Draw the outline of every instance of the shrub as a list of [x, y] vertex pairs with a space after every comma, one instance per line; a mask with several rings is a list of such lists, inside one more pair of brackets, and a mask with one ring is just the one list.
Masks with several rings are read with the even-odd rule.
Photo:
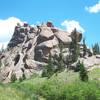
[[61, 41], [58, 46], [59, 46], [60, 51], [59, 56], [56, 56], [56, 54], [53, 60], [54, 65], [56, 65], [55, 73], [62, 72], [65, 68], [65, 62], [63, 58], [63, 53], [64, 45]]
[[24, 73], [23, 73], [22, 77], [19, 78], [20, 83], [21, 82], [26, 79], [26, 77]]
[[80, 78], [82, 81], [88, 81], [88, 76], [87, 71], [84, 66], [83, 61], [82, 64], [79, 60], [78, 63], [77, 62], [76, 67], [74, 71], [77, 72], [79, 72]]
[[99, 54], [100, 54], [100, 47], [98, 43], [95, 43], [92, 47], [93, 53], [94, 55]]
[[99, 94], [100, 90], [100, 84], [93, 81], [91, 82], [85, 82], [85, 83], [81, 81], [74, 82], [70, 84], [65, 84], [61, 86], [59, 86], [59, 82], [55, 84], [56, 83], [49, 81], [51, 80], [49, 80], [45, 82], [38, 90], [36, 94], [40, 95], [41, 96], [47, 100], [99, 100], [100, 98], [99, 99], [100, 93]]
[[80, 73], [80, 79], [83, 81], [88, 81], [88, 76], [87, 71], [84, 66], [83, 62], [81, 63], [80, 63], [79, 67], [80, 65], [79, 71], [80, 69], [79, 75]]
[[79, 72], [80, 70], [80, 61], [78, 61], [74, 70], [75, 72]]
[[19, 82], [22, 82], [23, 80], [21, 76], [19, 79]]
[[25, 74], [24, 75], [24, 72], [22, 76], [24, 81], [26, 78]]
[[[85, 82], [78, 80], [74, 79], [74, 80], [69, 82], [68, 78], [71, 80], [71, 76], [75, 76], [75, 74], [70, 74], [66, 80], [66, 78], [64, 78], [64, 76], [65, 74], [61, 75], [60, 77], [56, 76], [49, 78], [51, 79], [39, 78], [33, 79], [25, 81], [26, 82], [22, 81], [24, 82], [18, 84], [17, 86], [18, 86], [19, 91], [21, 91], [25, 92], [26, 96], [30, 98], [29, 100], [42, 100], [41, 99], [42, 96], [43, 100], [100, 100], [100, 82], [98, 81], [94, 81], [94, 80], [86, 82]], [[34, 99], [34, 95], [37, 98], [35, 99]]]
[[16, 75], [17, 74], [12, 74], [11, 78], [11, 82], [15, 82], [17, 80]]
[[44, 66], [44, 71], [43, 69], [42, 77], [46, 77], [50, 78], [54, 73], [54, 66], [52, 61], [51, 56], [49, 56], [48, 63], [48, 64]]
[[83, 58], [85, 56], [87, 51], [87, 47], [85, 42], [85, 38], [83, 38]]
[[77, 41], [77, 32], [75, 28], [74, 31], [72, 33], [74, 37], [73, 39], [72, 37], [72, 41], [69, 47], [70, 55], [71, 55], [72, 63], [77, 61], [78, 59], [80, 50], [79, 45]]
[[0, 59], [0, 68], [2, 65], [2, 63]]

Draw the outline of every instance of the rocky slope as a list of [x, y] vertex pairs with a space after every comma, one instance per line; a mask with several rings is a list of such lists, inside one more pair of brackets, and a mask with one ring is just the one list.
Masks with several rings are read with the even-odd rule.
[[[75, 35], [76, 33], [76, 38], [77, 42], [80, 42], [82, 38], [82, 34], [78, 32], [75, 30], [72, 31], [74, 32], [68, 33], [68, 32], [55, 27], [54, 26], [51, 22], [47, 22], [47, 23], [39, 25], [40, 26], [35, 26], [33, 27], [27, 24], [28, 23], [23, 23], [23, 25], [22, 27], [19, 23], [15, 28], [15, 30], [13, 35], [8, 45], [7, 49], [4, 53], [0, 55], [0, 59], [2, 64], [1, 63], [0, 74], [0, 81], [6, 82], [10, 82], [11, 80], [12, 75], [16, 75], [17, 79], [18, 79], [24, 75], [25, 75], [27, 79], [29, 77], [34, 73], [36, 73], [41, 74], [42, 72], [43, 66], [48, 62], [48, 58], [50, 54], [53, 58], [56, 55], [60, 56], [59, 55], [60, 52], [59, 43], [62, 43], [67, 46], [62, 50], [67, 51], [63, 54], [65, 58], [68, 54], [68, 49], [71, 42]], [[97, 64], [97, 65], [100, 61], [100, 60], [99, 59]], [[82, 58], [86, 63], [87, 60], [86, 61]], [[83, 52], [79, 53], [82, 54], [82, 53]], [[96, 63], [92, 63], [94, 64], [91, 65], [95, 64]], [[91, 58], [90, 56], [89, 58]], [[88, 58], [84, 58], [86, 59]]]

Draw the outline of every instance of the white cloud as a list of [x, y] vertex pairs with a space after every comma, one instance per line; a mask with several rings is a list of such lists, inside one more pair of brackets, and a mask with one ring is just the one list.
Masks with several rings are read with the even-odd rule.
[[14, 30], [15, 27], [17, 23], [18, 23], [22, 24], [21, 20], [15, 17], [11, 17], [7, 19], [0, 19], [0, 46], [1, 48], [3, 44], [4, 45], [4, 49], [5, 48], [8, 42], [5, 41], [9, 41], [11, 38], [13, 34]]
[[89, 7], [85, 7], [86, 10], [91, 13], [96, 13], [100, 12], [100, 1], [98, 1], [98, 3], [94, 5]]
[[75, 28], [80, 32], [84, 33], [85, 31], [81, 26], [79, 22], [74, 20], [66, 20], [60, 24], [63, 26], [65, 26], [65, 27], [68, 32], [72, 32], [74, 29]]

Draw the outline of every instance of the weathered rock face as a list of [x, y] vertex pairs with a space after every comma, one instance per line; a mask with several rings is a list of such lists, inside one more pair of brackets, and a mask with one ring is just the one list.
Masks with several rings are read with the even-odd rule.
[[72, 38], [68, 35], [70, 34], [65, 31], [61, 30], [59, 30], [59, 31], [54, 33], [57, 38], [62, 42], [65, 44], [70, 44], [72, 42]]
[[78, 41], [76, 42], [80, 42], [82, 38], [82, 34], [76, 31], [78, 30], [74, 29], [71, 33], [71, 37], [72, 39], [76, 39]]
[[[10, 82], [11, 78], [12, 75], [15, 74], [18, 80], [21, 76], [22, 78], [24, 73], [26, 77], [28, 77], [34, 73], [34, 72], [40, 74], [41, 74], [43, 67], [46, 63], [48, 60], [48, 56], [51, 54], [53, 57], [56, 53], [56, 55], [59, 55], [59, 48], [58, 46], [60, 42], [61, 42], [66, 45], [70, 45], [71, 41], [72, 43], [72, 38], [74, 38], [74, 35], [72, 34], [76, 34], [77, 36], [77, 40], [79, 43], [82, 37], [82, 34], [77, 32], [78, 31], [74, 31], [71, 33], [69, 33], [60, 29], [54, 27], [54, 26], [51, 22], [47, 22], [47, 23], [42, 25], [33, 27], [25, 23], [23, 24], [25, 25], [21, 26], [18, 24], [15, 28], [15, 30], [11, 40], [10, 41], [8, 45], [7, 50], [3, 55], [0, 55], [0, 60], [1, 58], [2, 65], [0, 69], [0, 81], [9, 82]], [[65, 49], [67, 50], [68, 48], [66, 47]], [[68, 54], [63, 54], [66, 55]]]

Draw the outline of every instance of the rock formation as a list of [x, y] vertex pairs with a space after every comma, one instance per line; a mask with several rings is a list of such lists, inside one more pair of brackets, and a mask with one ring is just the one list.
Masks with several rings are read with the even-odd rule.
[[13, 35], [8, 45], [7, 49], [4, 53], [0, 55], [0, 60], [2, 64], [0, 70], [0, 81], [6, 82], [10, 82], [11, 80], [12, 75], [16, 75], [17, 80], [18, 79], [23, 76], [23, 73], [26, 77], [26, 78], [31, 76], [34, 72], [35, 73], [41, 74], [42, 72], [43, 67], [48, 62], [48, 58], [50, 54], [52, 56], [56, 55], [59, 55], [60, 50], [59, 49], [59, 43], [62, 43], [67, 46], [63, 49], [67, 52], [65, 54], [64, 52], [64, 57], [66, 57], [68, 53], [68, 49], [71, 42], [72, 42], [72, 38], [74, 38], [74, 34], [78, 35], [77, 36], [77, 42], [80, 42], [82, 38], [82, 34], [76, 31], [76, 28], [72, 33], [68, 33], [68, 32], [55, 27], [54, 26], [51, 22], [47, 22], [46, 24], [42, 24], [39, 26], [32, 27], [26, 23], [22, 24], [24, 25], [22, 27], [19, 23], [15, 28], [15, 30]]

